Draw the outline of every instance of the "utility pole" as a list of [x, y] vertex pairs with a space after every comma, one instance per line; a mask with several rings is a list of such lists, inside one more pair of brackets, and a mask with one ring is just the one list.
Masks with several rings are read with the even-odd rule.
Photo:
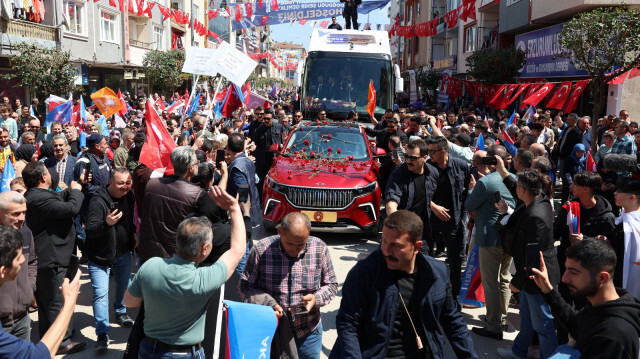
[[[191, 28], [191, 47], [195, 47], [194, 28], [194, 24], [196, 13], [195, 15], [193, 0], [190, 0], [190, 6], [191, 20], [190, 24]], [[196, 77], [195, 79], [195, 74], [192, 74], [192, 80], [195, 86]]]

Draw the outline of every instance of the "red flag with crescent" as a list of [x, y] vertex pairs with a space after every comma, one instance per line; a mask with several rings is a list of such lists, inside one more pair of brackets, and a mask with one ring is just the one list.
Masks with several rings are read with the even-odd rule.
[[563, 111], [566, 113], [570, 113], [575, 109], [577, 102], [581, 94], [589, 83], [589, 80], [580, 80], [582, 81], [577, 81], [569, 97], [569, 99], [565, 105]]
[[563, 81], [560, 86], [555, 92], [553, 96], [546, 106], [548, 108], [557, 109], [561, 109], [564, 105], [569, 97], [572, 83], [572, 81]]
[[554, 87], [554, 83], [546, 83], [533, 94], [525, 99], [523, 102], [523, 105], [529, 105], [534, 106], [538, 105], [553, 88]]

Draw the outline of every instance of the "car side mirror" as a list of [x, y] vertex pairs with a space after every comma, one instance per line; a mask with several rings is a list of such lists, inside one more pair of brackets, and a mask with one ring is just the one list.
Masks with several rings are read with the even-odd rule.
[[274, 152], [280, 152], [281, 148], [282, 150], [282, 145], [277, 143], [274, 143], [269, 147], [269, 151]]
[[375, 152], [375, 156], [378, 157], [386, 155], [387, 153], [383, 148], [377, 147], [376, 146]]

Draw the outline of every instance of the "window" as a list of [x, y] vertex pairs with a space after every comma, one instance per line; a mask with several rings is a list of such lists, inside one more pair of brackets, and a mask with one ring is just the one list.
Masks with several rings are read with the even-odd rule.
[[521, 0], [507, 0], [506, 2], [506, 6], [510, 6], [520, 1]]
[[155, 26], [154, 25], [153, 32], [153, 49], [158, 50], [164, 50], [163, 29], [159, 27]]
[[195, 19], [199, 19], [199, 10], [198, 6], [194, 5], [193, 5], [192, 9], [193, 13], [193, 17], [191, 18]]
[[68, 24], [68, 28], [67, 32], [80, 35], [85, 35], [84, 23], [85, 21], [84, 11], [84, 7], [82, 4], [71, 1], [66, 1], [64, 8], [65, 14]]
[[465, 37], [464, 50], [466, 52], [471, 52], [475, 51], [476, 43], [476, 26], [474, 25], [475, 26], [470, 26], [465, 28], [464, 39]]
[[101, 11], [101, 20], [100, 24], [101, 30], [101, 40], [111, 42], [118, 42], [117, 38], [116, 23], [117, 15], [105, 11]]
[[445, 57], [452, 56], [453, 54], [453, 42], [451, 39], [447, 39], [444, 44], [444, 52], [443, 56]]

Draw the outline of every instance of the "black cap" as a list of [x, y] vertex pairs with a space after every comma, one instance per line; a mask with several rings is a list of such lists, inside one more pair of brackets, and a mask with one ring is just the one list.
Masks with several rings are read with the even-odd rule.
[[467, 147], [471, 144], [471, 140], [470, 136], [464, 133], [460, 133], [456, 135], [455, 135], [458, 140], [463, 147]]
[[619, 176], [616, 182], [616, 191], [623, 193], [640, 195], [640, 178], [625, 177]]

